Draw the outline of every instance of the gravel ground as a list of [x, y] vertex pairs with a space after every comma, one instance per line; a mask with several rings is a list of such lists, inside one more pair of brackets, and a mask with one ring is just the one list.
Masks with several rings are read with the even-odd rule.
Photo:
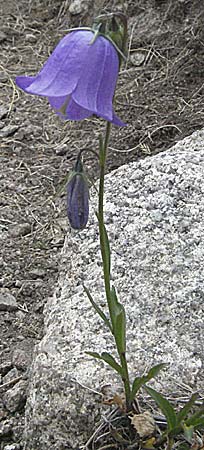
[[[76, 2], [57, 0], [17, 0], [0, 1], [0, 151], [1, 157], [0, 202], [1, 206], [0, 229], [1, 250], [0, 263], [0, 426], [1, 450], [10, 444], [15, 444], [15, 449], [20, 449], [23, 444], [22, 432], [24, 421], [24, 409], [26, 398], [26, 385], [33, 347], [43, 336], [43, 306], [51, 295], [57, 279], [61, 248], [69, 228], [66, 216], [66, 200], [63, 186], [64, 178], [72, 166], [78, 150], [83, 146], [96, 146], [98, 133], [104, 128], [103, 120], [93, 119], [80, 123], [63, 123], [50, 109], [45, 99], [35, 98], [17, 90], [14, 81], [16, 75], [36, 73], [68, 27], [89, 23], [94, 15], [112, 10], [117, 6], [115, 1], [78, 2], [78, 15], [76, 9]], [[200, 0], [189, 1], [129, 0], [126, 4], [129, 21], [129, 54], [128, 63], [122, 67], [115, 99], [115, 107], [117, 114], [129, 124], [125, 129], [114, 128], [111, 140], [108, 167], [109, 171], [123, 164], [164, 150], [193, 131], [202, 127], [204, 118], [203, 95], [204, 14], [200, 7]], [[85, 162], [91, 176], [97, 178], [97, 168], [91, 156]], [[93, 122], [95, 126], [94, 136], [92, 129]]]

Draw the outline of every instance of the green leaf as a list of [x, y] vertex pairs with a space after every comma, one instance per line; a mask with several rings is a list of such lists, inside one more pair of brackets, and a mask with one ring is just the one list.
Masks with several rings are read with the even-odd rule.
[[204, 406], [201, 406], [197, 411], [188, 418], [185, 422], [187, 426], [193, 425], [193, 426], [197, 425], [198, 422], [196, 421], [199, 419], [203, 420], [204, 416]]
[[120, 304], [119, 303], [121, 311], [116, 315], [115, 322], [115, 327], [114, 334], [117, 346], [117, 348], [119, 352], [119, 354], [124, 354], [126, 351], [126, 320], [125, 311], [124, 307]]
[[122, 304], [119, 303], [117, 297], [116, 291], [114, 287], [112, 287], [110, 294], [110, 304], [111, 316], [113, 328], [113, 332], [115, 339], [117, 347], [119, 353], [125, 353], [126, 349], [126, 321], [125, 310]]
[[117, 298], [116, 291], [114, 287], [113, 286], [110, 292], [110, 311], [112, 322], [113, 327], [113, 331], [114, 331], [116, 322], [116, 317], [121, 311], [120, 305]]
[[152, 367], [147, 374], [141, 377], [136, 377], [134, 380], [132, 387], [132, 391], [131, 395], [132, 401], [140, 388], [153, 378], [157, 376], [157, 375], [166, 365], [165, 363], [161, 363]]
[[88, 289], [84, 286], [83, 286], [86, 293], [93, 307], [102, 319], [106, 325], [107, 325], [111, 332], [112, 334], [112, 327], [110, 322], [106, 315], [105, 315], [101, 309], [95, 302], [93, 299], [93, 298]]
[[189, 445], [187, 443], [183, 443], [179, 445], [178, 444], [177, 450], [189, 450]]
[[168, 431], [168, 436], [170, 437], [174, 437], [180, 434], [183, 430], [183, 424], [179, 424], [181, 425], [176, 425], [175, 429], [174, 427], [169, 433]]
[[[110, 433], [113, 438], [114, 436], [114, 438], [118, 443], [123, 444], [129, 444], [130, 441], [126, 439], [124, 439], [124, 438], [117, 430], [112, 427], [110, 427]], [[124, 446], [123, 447], [124, 449]]]
[[152, 367], [149, 371], [146, 377], [149, 379], [146, 381], [150, 381], [153, 377], [154, 379], [162, 369], [163, 369], [168, 365], [165, 363], [162, 363], [158, 364]]
[[101, 231], [103, 234], [104, 248], [103, 246], [105, 260], [107, 269], [110, 277], [111, 261], [111, 257], [110, 246], [108, 236], [104, 223], [102, 223], [99, 219], [99, 215], [97, 211], [96, 214], [99, 224]]
[[155, 401], [165, 416], [167, 421], [168, 431], [169, 432], [175, 428], [177, 424], [177, 419], [176, 414], [173, 407], [172, 406], [169, 401], [156, 391], [154, 389], [147, 386], [144, 386], [145, 389], [149, 394]]
[[124, 375], [123, 369], [109, 353], [105, 352], [104, 351], [101, 355], [96, 352], [89, 352], [89, 351], [85, 353], [97, 359], [103, 360], [105, 362], [110, 366], [118, 373], [123, 377]]
[[192, 426], [196, 429], [197, 428], [204, 427], [204, 416], [200, 416], [202, 417], [198, 417], [191, 420], [192, 419], [189, 419], [188, 424], [188, 426], [190, 421], [190, 426]]
[[186, 424], [183, 424], [183, 427], [184, 435], [187, 440], [187, 441], [191, 443], [192, 441], [194, 431], [194, 427], [192, 426], [186, 426]]
[[109, 275], [110, 275], [111, 265], [111, 259], [110, 246], [108, 237], [105, 225], [103, 224], [104, 241], [105, 251], [105, 255], [107, 263], [108, 271], [109, 271]]
[[144, 376], [140, 377], [136, 377], [133, 382], [132, 386], [131, 399], [133, 400], [136, 394], [141, 387], [142, 386], [146, 383], [146, 377]]
[[185, 420], [188, 414], [198, 397], [198, 394], [196, 393], [192, 395], [190, 399], [185, 405], [177, 414], [177, 424], [180, 424], [181, 422], [181, 421]]

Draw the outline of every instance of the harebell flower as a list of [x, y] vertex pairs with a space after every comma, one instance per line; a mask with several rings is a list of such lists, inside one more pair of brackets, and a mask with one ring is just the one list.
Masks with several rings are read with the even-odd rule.
[[[118, 357], [118, 361], [110, 353], [104, 352], [100, 354], [89, 351], [90, 355], [109, 364], [121, 377], [124, 387], [126, 402], [126, 410], [130, 411], [137, 391], [159, 372], [163, 364], [156, 365], [144, 376], [135, 378], [132, 384], [130, 380], [126, 357], [126, 316], [124, 306], [119, 302], [115, 288], [111, 282], [111, 258], [109, 241], [107, 231], [104, 222], [104, 181], [109, 140], [112, 124], [118, 126], [125, 126], [124, 122], [114, 113], [113, 102], [115, 90], [121, 62], [126, 58], [125, 54], [127, 35], [127, 20], [123, 13], [112, 13], [107, 15], [99, 16], [94, 22], [92, 28], [84, 27], [71, 30], [59, 43], [37, 75], [33, 76], [17, 76], [16, 85], [27, 93], [46, 97], [54, 111], [64, 120], [74, 120], [78, 121], [89, 118], [94, 115], [103, 119], [107, 122], [105, 136], [99, 138], [99, 150], [97, 154], [92, 148], [98, 159], [100, 172], [97, 216], [98, 220], [104, 284], [108, 308], [108, 314], [104, 313], [100, 306], [96, 303], [88, 289], [84, 287], [86, 293], [92, 305], [114, 337]], [[68, 217], [72, 228], [80, 230], [85, 227], [88, 219], [89, 209], [89, 203], [88, 182], [83, 167], [81, 150], [79, 154], [73, 171], [69, 177], [67, 185], [67, 203]]]

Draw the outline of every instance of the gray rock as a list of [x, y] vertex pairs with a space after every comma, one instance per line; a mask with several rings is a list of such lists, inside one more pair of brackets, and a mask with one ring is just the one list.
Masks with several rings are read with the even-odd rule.
[[[203, 392], [204, 301], [204, 129], [185, 139], [168, 151], [122, 167], [106, 177], [106, 195], [105, 210], [107, 227], [112, 251], [112, 282], [116, 287], [120, 301], [124, 304], [127, 316], [127, 355], [131, 379], [157, 363], [168, 362], [168, 370], [162, 374], [153, 385], [164, 394], [172, 393], [183, 394], [182, 383]], [[36, 448], [58, 450], [83, 445], [92, 433], [100, 413], [101, 387], [108, 383], [117, 388], [120, 381], [113, 371], [99, 362], [85, 355], [86, 350], [101, 352], [105, 350], [114, 353], [111, 336], [92, 308], [82, 288], [83, 283], [88, 287], [95, 301], [106, 313], [96, 218], [94, 212], [96, 208], [96, 199], [92, 191], [91, 198], [92, 205], [88, 227], [80, 233], [72, 231], [67, 237], [63, 251], [62, 269], [55, 295], [49, 300], [45, 309], [45, 336], [36, 348], [26, 412], [26, 449]], [[98, 395], [93, 393], [92, 389], [99, 391]]]
[[26, 339], [19, 343], [17, 348], [14, 349], [12, 356], [12, 362], [14, 366], [16, 366], [17, 369], [21, 369], [26, 370], [30, 365], [32, 360], [33, 346], [34, 345], [32, 340], [30, 339]]
[[70, 14], [75, 15], [79, 14], [83, 12], [84, 12], [85, 9], [87, 4], [87, 1], [83, 0], [75, 0], [72, 2], [71, 3], [69, 7], [69, 10]]
[[19, 376], [19, 375], [18, 371], [16, 367], [12, 368], [3, 378], [3, 384], [10, 382]]
[[13, 424], [12, 420], [7, 419], [5, 420], [0, 422], [0, 438], [2, 438], [8, 436], [12, 433], [12, 428]]
[[10, 295], [9, 289], [5, 288], [0, 288], [0, 311], [13, 311], [17, 309], [18, 307], [15, 297], [11, 294]]
[[0, 373], [4, 376], [12, 367], [12, 361], [8, 360], [6, 361], [2, 361], [4, 362], [0, 363]]
[[31, 231], [31, 224], [27, 223], [21, 223], [23, 224], [14, 225], [16, 226], [11, 229], [10, 233], [12, 237], [16, 237], [28, 235]]
[[7, 38], [7, 36], [4, 32], [0, 31], [0, 43], [3, 43]]
[[25, 404], [26, 398], [27, 381], [21, 380], [15, 386], [10, 389], [7, 390], [3, 395], [3, 402], [5, 407], [9, 412], [14, 413], [14, 412], [22, 409]]
[[12, 135], [17, 131], [19, 127], [15, 125], [9, 125], [5, 126], [1, 131], [0, 129], [0, 137], [7, 137]]
[[29, 278], [35, 279], [44, 278], [46, 276], [47, 272], [45, 269], [41, 268], [35, 268], [29, 271]]
[[13, 444], [9, 444], [4, 447], [4, 450], [20, 450], [21, 447], [20, 444], [14, 443]]
[[[9, 110], [7, 106], [0, 106], [0, 120], [6, 117], [8, 113]], [[1, 77], [0, 80], [1, 82]], [[0, 74], [1, 76], [1, 72]]]
[[32, 34], [28, 33], [27, 35], [26, 33], [25, 39], [26, 41], [32, 43], [36, 43], [37, 39], [37, 36], [36, 36]]
[[[9, 77], [8, 74], [4, 73], [6, 72], [1, 72], [0, 70], [0, 82], [4, 83], [4, 82], [8, 81]], [[8, 109], [7, 107], [7, 111], [8, 113]]]
[[8, 414], [9, 413], [5, 410], [4, 405], [2, 399], [0, 399], [0, 424], [2, 420], [5, 419]]

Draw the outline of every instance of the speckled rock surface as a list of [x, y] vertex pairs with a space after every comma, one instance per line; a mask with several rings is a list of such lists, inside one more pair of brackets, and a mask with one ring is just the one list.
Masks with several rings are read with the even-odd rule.
[[[154, 364], [163, 361], [169, 363], [169, 368], [155, 384], [163, 392], [180, 392], [185, 385], [202, 391], [203, 387], [204, 319], [204, 136], [204, 130], [193, 134], [168, 151], [122, 167], [106, 177], [106, 222], [112, 249], [112, 280], [125, 307], [127, 315], [128, 360], [132, 377]], [[45, 336], [37, 348], [31, 374], [30, 392], [27, 405], [26, 428], [27, 450], [48, 449], [57, 450], [75, 448], [85, 442], [92, 430], [100, 412], [100, 395], [94, 394], [89, 388], [100, 392], [101, 386], [108, 383], [117, 384], [118, 380], [114, 373], [105, 366], [85, 355], [86, 350], [100, 351], [105, 350], [112, 351], [112, 338], [92, 309], [83, 291], [83, 282], [89, 288], [96, 302], [106, 310], [101, 272], [97, 225], [94, 213], [95, 201], [92, 195], [92, 207], [88, 228], [79, 234], [74, 232], [68, 233], [62, 256], [62, 270], [55, 295], [45, 307]]]

